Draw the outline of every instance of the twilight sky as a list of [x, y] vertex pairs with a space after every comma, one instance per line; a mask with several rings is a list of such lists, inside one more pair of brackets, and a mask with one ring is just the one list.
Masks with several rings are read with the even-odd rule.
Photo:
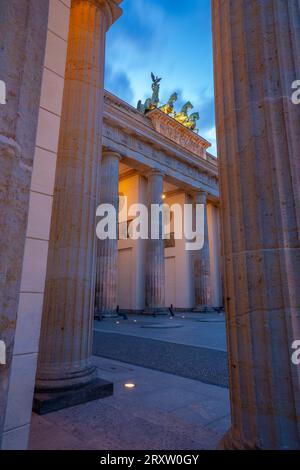
[[209, 150], [212, 154], [216, 154], [213, 78], [212, 49], [210, 0], [122, 0], [123, 15], [112, 27], [107, 35], [105, 88], [134, 106], [140, 98], [144, 100], [151, 96], [151, 72], [162, 77], [160, 92], [160, 99], [163, 105], [174, 91], [179, 93], [176, 109], [189, 100], [194, 104], [194, 111], [199, 111], [200, 117], [198, 124], [200, 134], [211, 142], [212, 146]]

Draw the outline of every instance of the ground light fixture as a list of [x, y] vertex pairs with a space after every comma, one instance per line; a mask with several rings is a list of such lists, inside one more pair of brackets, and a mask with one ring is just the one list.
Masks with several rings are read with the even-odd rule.
[[136, 384], [132, 382], [128, 382], [123, 385], [124, 387], [125, 388], [129, 390], [136, 388]]

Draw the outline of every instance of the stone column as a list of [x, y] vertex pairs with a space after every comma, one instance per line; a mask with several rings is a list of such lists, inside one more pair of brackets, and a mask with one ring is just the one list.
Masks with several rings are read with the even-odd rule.
[[300, 106], [292, 103], [292, 83], [300, 77], [300, 5], [298, 0], [256, 0], [213, 0], [213, 22], [217, 131], [220, 167], [223, 250], [225, 265], [225, 294], [228, 335], [232, 426], [222, 442], [224, 448], [300, 449], [300, 367], [291, 362], [293, 340], [300, 339], [300, 291], [299, 286], [300, 264], [299, 239], [300, 213], [300, 169], [299, 160], [300, 138]]
[[0, 104], [0, 224], [1, 228], [0, 241], [0, 339], [6, 343], [6, 365], [0, 365], [0, 448], [4, 422], [16, 324], [27, 221], [29, 206], [29, 197], [35, 147], [41, 88], [48, 20], [48, 0], [0, 0], [0, 79], [6, 84], [6, 104]]
[[[154, 170], [148, 174], [147, 198], [148, 202], [149, 226], [149, 238], [147, 242], [146, 269], [146, 303], [144, 314], [166, 314], [167, 310], [165, 307], [165, 273], [164, 250], [164, 240], [161, 233], [159, 239], [151, 239], [151, 204], [162, 204], [163, 188], [163, 174]], [[160, 228], [160, 232], [162, 232], [162, 219], [161, 217], [159, 222]]]
[[207, 210], [207, 194], [204, 192], [200, 192], [195, 195], [194, 200], [195, 204], [202, 204], [204, 207], [204, 244], [201, 250], [199, 250], [193, 253], [194, 282], [195, 290], [195, 312], [209, 312], [211, 309], [211, 288], [210, 265], [210, 259], [209, 242], [208, 233]]
[[[117, 316], [117, 301], [118, 257], [118, 239], [113, 239], [97, 240], [97, 258], [96, 262], [97, 266], [95, 300], [95, 315], [100, 318], [103, 317], [113, 317]], [[116, 214], [118, 214], [119, 184], [119, 162], [122, 156], [112, 151], [105, 151], [102, 156], [101, 171], [100, 204], [110, 204], [114, 206], [116, 210]], [[118, 223], [117, 226], [117, 232], [116, 237], [118, 234]]]
[[[117, 5], [121, 1], [103, 0], [72, 0], [71, 7], [64, 93], [54, 195], [46, 282], [36, 388], [37, 392], [58, 391], [74, 388], [74, 395], [64, 400], [58, 398], [55, 402], [54, 394], [48, 401], [49, 393], [36, 393], [34, 404], [36, 410], [42, 413], [50, 407], [57, 408], [99, 397], [101, 393], [101, 383], [95, 381], [95, 369], [91, 363], [92, 331], [94, 308], [94, 291], [95, 287], [94, 258], [96, 219], [96, 204], [100, 165], [103, 104], [103, 74], [104, 68], [105, 34], [112, 23], [120, 16], [121, 10]], [[90, 388], [76, 394], [79, 387], [85, 385]]]

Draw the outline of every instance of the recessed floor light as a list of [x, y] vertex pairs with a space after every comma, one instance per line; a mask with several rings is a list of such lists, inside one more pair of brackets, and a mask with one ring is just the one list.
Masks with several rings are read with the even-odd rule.
[[134, 389], [136, 386], [136, 384], [132, 383], [125, 383], [124, 386], [126, 389]]

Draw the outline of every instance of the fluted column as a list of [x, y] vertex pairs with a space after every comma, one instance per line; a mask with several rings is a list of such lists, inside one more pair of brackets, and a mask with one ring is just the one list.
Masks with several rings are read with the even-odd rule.
[[204, 244], [201, 250], [196, 250], [193, 254], [194, 281], [195, 291], [195, 312], [208, 312], [211, 308], [211, 288], [210, 265], [210, 259], [209, 242], [208, 233], [207, 210], [207, 194], [204, 192], [200, 192], [195, 195], [194, 200], [195, 204], [200, 204], [204, 206]]
[[58, 390], [90, 383], [95, 375], [95, 369], [91, 364], [92, 328], [94, 309], [94, 300], [95, 278], [93, 261], [96, 238], [96, 210], [101, 152], [102, 118], [103, 110], [103, 81], [105, 38], [106, 31], [122, 11], [116, 5], [121, 1], [103, 0], [72, 0], [71, 7], [65, 82], [58, 155], [52, 217], [40, 349], [37, 378], [37, 391]]
[[163, 174], [154, 170], [148, 174], [147, 196], [149, 220], [149, 237], [147, 241], [146, 270], [146, 296], [145, 303], [146, 305], [144, 313], [149, 314], [163, 314], [167, 313], [167, 309], [165, 307], [165, 272], [164, 249], [164, 241], [162, 237], [162, 216], [159, 221], [160, 229], [160, 235], [158, 239], [151, 239], [151, 204], [162, 204], [163, 188]]
[[300, 106], [292, 103], [292, 83], [300, 77], [300, 5], [298, 0], [213, 0], [213, 22], [217, 131], [220, 167], [223, 250], [225, 266], [225, 294], [228, 334], [232, 427], [223, 440], [222, 446], [229, 448], [300, 449], [300, 368], [291, 362], [293, 340], [300, 338], [300, 294], [299, 283], [300, 267], [299, 236], [300, 216], [299, 205], [300, 171], [299, 160], [300, 138]]
[[29, 204], [29, 197], [35, 148], [43, 68], [48, 20], [48, 0], [0, 0], [0, 78], [6, 85], [6, 103], [0, 103], [0, 274], [0, 339], [6, 343], [6, 364], [0, 366], [0, 448], [1, 445], [13, 351], [21, 277]]
[[[95, 315], [99, 317], [113, 317], [117, 316], [117, 297], [118, 293], [117, 289], [118, 271], [118, 239], [113, 239], [97, 240], [97, 270], [96, 279], [95, 302]], [[102, 156], [101, 171], [100, 200], [100, 204], [111, 204], [116, 210], [116, 215], [118, 212], [118, 204], [119, 192], [118, 188], [119, 182], [119, 162], [121, 158], [119, 154], [112, 151], [105, 151]]]

